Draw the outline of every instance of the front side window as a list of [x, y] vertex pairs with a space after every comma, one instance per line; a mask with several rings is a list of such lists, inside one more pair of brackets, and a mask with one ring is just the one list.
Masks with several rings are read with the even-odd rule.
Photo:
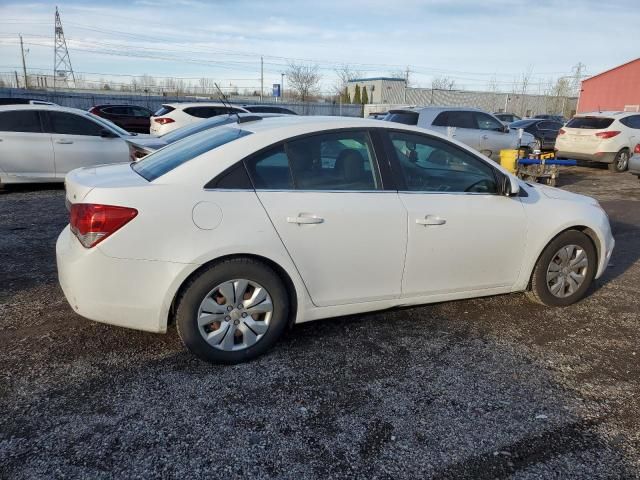
[[5, 132], [41, 133], [42, 131], [38, 112], [34, 110], [14, 110], [0, 113], [0, 131]]
[[382, 189], [375, 163], [374, 151], [367, 132], [336, 132], [305, 137], [287, 142], [255, 157], [246, 162], [256, 189], [284, 189], [338, 191], [366, 191]]
[[131, 166], [136, 172], [149, 181], [152, 181], [181, 165], [204, 153], [214, 149], [250, 134], [250, 132], [234, 128], [222, 127], [211, 132], [205, 131], [190, 136], [180, 141], [171, 144], [145, 157], [140, 161]]
[[491, 116], [481, 112], [475, 112], [475, 116], [478, 128], [482, 130], [486, 130], [497, 131], [501, 132], [505, 130], [502, 124]]
[[458, 147], [443, 140], [416, 134], [400, 132], [390, 132], [390, 137], [394, 152], [408, 191], [452, 193], [480, 193], [493, 194], [499, 192], [493, 168], [486, 163]]
[[51, 133], [57, 134], [68, 135], [99, 136], [103, 127], [83, 116], [65, 112], [49, 111], [48, 113]]

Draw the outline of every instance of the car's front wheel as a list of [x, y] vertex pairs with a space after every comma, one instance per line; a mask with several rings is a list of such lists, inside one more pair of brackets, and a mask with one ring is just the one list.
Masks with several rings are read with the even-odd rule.
[[540, 256], [532, 274], [530, 289], [528, 296], [533, 300], [548, 306], [567, 306], [576, 302], [584, 297], [595, 276], [597, 264], [597, 256], [595, 248], [590, 238], [583, 233], [575, 230], [570, 230], [562, 233], [550, 242]]
[[626, 171], [628, 167], [630, 155], [629, 150], [625, 148], [619, 151], [616, 155], [613, 162], [608, 164], [609, 170], [620, 173]]
[[185, 286], [178, 300], [176, 311], [176, 323], [178, 332], [185, 346], [200, 358], [209, 362], [233, 364], [253, 359], [268, 350], [279, 339], [287, 324], [289, 305], [288, 293], [280, 277], [268, 265], [249, 258], [233, 258], [213, 265], [196, 276]]

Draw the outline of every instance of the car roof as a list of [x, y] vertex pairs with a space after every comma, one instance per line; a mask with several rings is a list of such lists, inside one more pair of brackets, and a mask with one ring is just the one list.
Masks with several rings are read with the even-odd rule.
[[233, 105], [227, 104], [220, 102], [178, 102], [174, 103], [165, 103], [161, 105], [176, 108], [182, 108], [182, 109], [195, 106], [210, 107], [230, 107], [242, 109], [243, 107], [239, 105]]
[[143, 106], [132, 104], [98, 104], [91, 108], [115, 107], [138, 107], [148, 109], [148, 108]]
[[78, 114], [87, 115], [92, 115], [87, 111], [80, 109], [55, 105], [42, 105], [20, 104], [14, 105], [4, 105], [0, 106], [0, 111], [27, 110], [39, 110], [56, 111], [60, 111]]
[[474, 111], [476, 112], [489, 113], [484, 110], [472, 107], [442, 106], [436, 106], [422, 107], [419, 106], [415, 107], [408, 107], [393, 109], [389, 110], [390, 113], [402, 111], [411, 111], [421, 113], [435, 112], [448, 111]]
[[610, 111], [597, 111], [593, 112], [582, 112], [575, 115], [575, 117], [581, 117], [590, 116], [599, 117], [624, 116], [628, 115], [639, 114], [640, 112]]

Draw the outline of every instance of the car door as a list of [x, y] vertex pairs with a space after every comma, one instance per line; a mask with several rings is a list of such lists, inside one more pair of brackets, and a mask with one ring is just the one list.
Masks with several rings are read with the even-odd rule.
[[106, 130], [114, 135], [113, 131], [107, 130], [105, 126], [93, 121], [87, 116], [69, 112], [49, 110], [47, 113], [48, 121], [45, 125], [50, 133], [53, 142], [56, 177], [64, 178], [67, 173], [75, 168], [114, 163], [125, 162], [129, 160], [129, 149], [126, 141], [118, 136], [105, 138], [100, 135]]
[[43, 131], [40, 113], [36, 110], [11, 110], [0, 112], [0, 168], [6, 175], [26, 178], [41, 179], [55, 179], [54, 156], [51, 135]]
[[631, 115], [620, 120], [620, 122], [628, 128], [626, 134], [628, 134], [628, 146], [631, 152], [633, 152], [635, 148], [636, 144], [640, 143], [640, 115]]
[[457, 140], [477, 150], [481, 149], [480, 134], [472, 111], [456, 110], [445, 110], [436, 116], [432, 124], [435, 127], [439, 127], [434, 129], [445, 135], [449, 135], [448, 127], [453, 128], [451, 136]]
[[395, 190], [383, 190], [370, 134], [365, 130], [347, 130], [310, 135], [283, 143], [253, 157], [246, 162], [258, 196], [302, 277], [314, 304], [321, 306], [357, 303], [396, 298], [400, 295], [400, 291], [406, 241], [406, 212]]
[[479, 151], [488, 156], [493, 160], [498, 162], [500, 157], [500, 150], [513, 148], [513, 137], [500, 121], [492, 116], [482, 112], [474, 112], [475, 121], [479, 130], [480, 146]]
[[131, 106], [133, 107], [127, 107], [131, 116], [132, 120], [132, 124], [131, 128], [136, 132], [147, 133], [149, 132], [151, 112], [141, 107]]
[[[423, 134], [389, 131], [388, 151], [401, 184], [399, 195], [408, 212], [408, 235], [406, 261], [402, 285], [402, 297], [416, 297], [433, 295], [483, 291], [489, 292], [508, 291], [518, 278], [525, 246], [526, 224], [523, 206], [518, 198], [499, 195], [495, 170], [487, 161], [449, 142]], [[419, 153], [417, 159], [405, 154], [414, 144]]]

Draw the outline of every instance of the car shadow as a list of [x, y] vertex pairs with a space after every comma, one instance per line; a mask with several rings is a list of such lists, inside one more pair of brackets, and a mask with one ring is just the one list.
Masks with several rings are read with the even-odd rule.
[[9, 184], [0, 184], [0, 195], [7, 194], [15, 193], [36, 192], [40, 192], [49, 190], [54, 191], [64, 190], [64, 183], [60, 182], [61, 183], [31, 183]]

